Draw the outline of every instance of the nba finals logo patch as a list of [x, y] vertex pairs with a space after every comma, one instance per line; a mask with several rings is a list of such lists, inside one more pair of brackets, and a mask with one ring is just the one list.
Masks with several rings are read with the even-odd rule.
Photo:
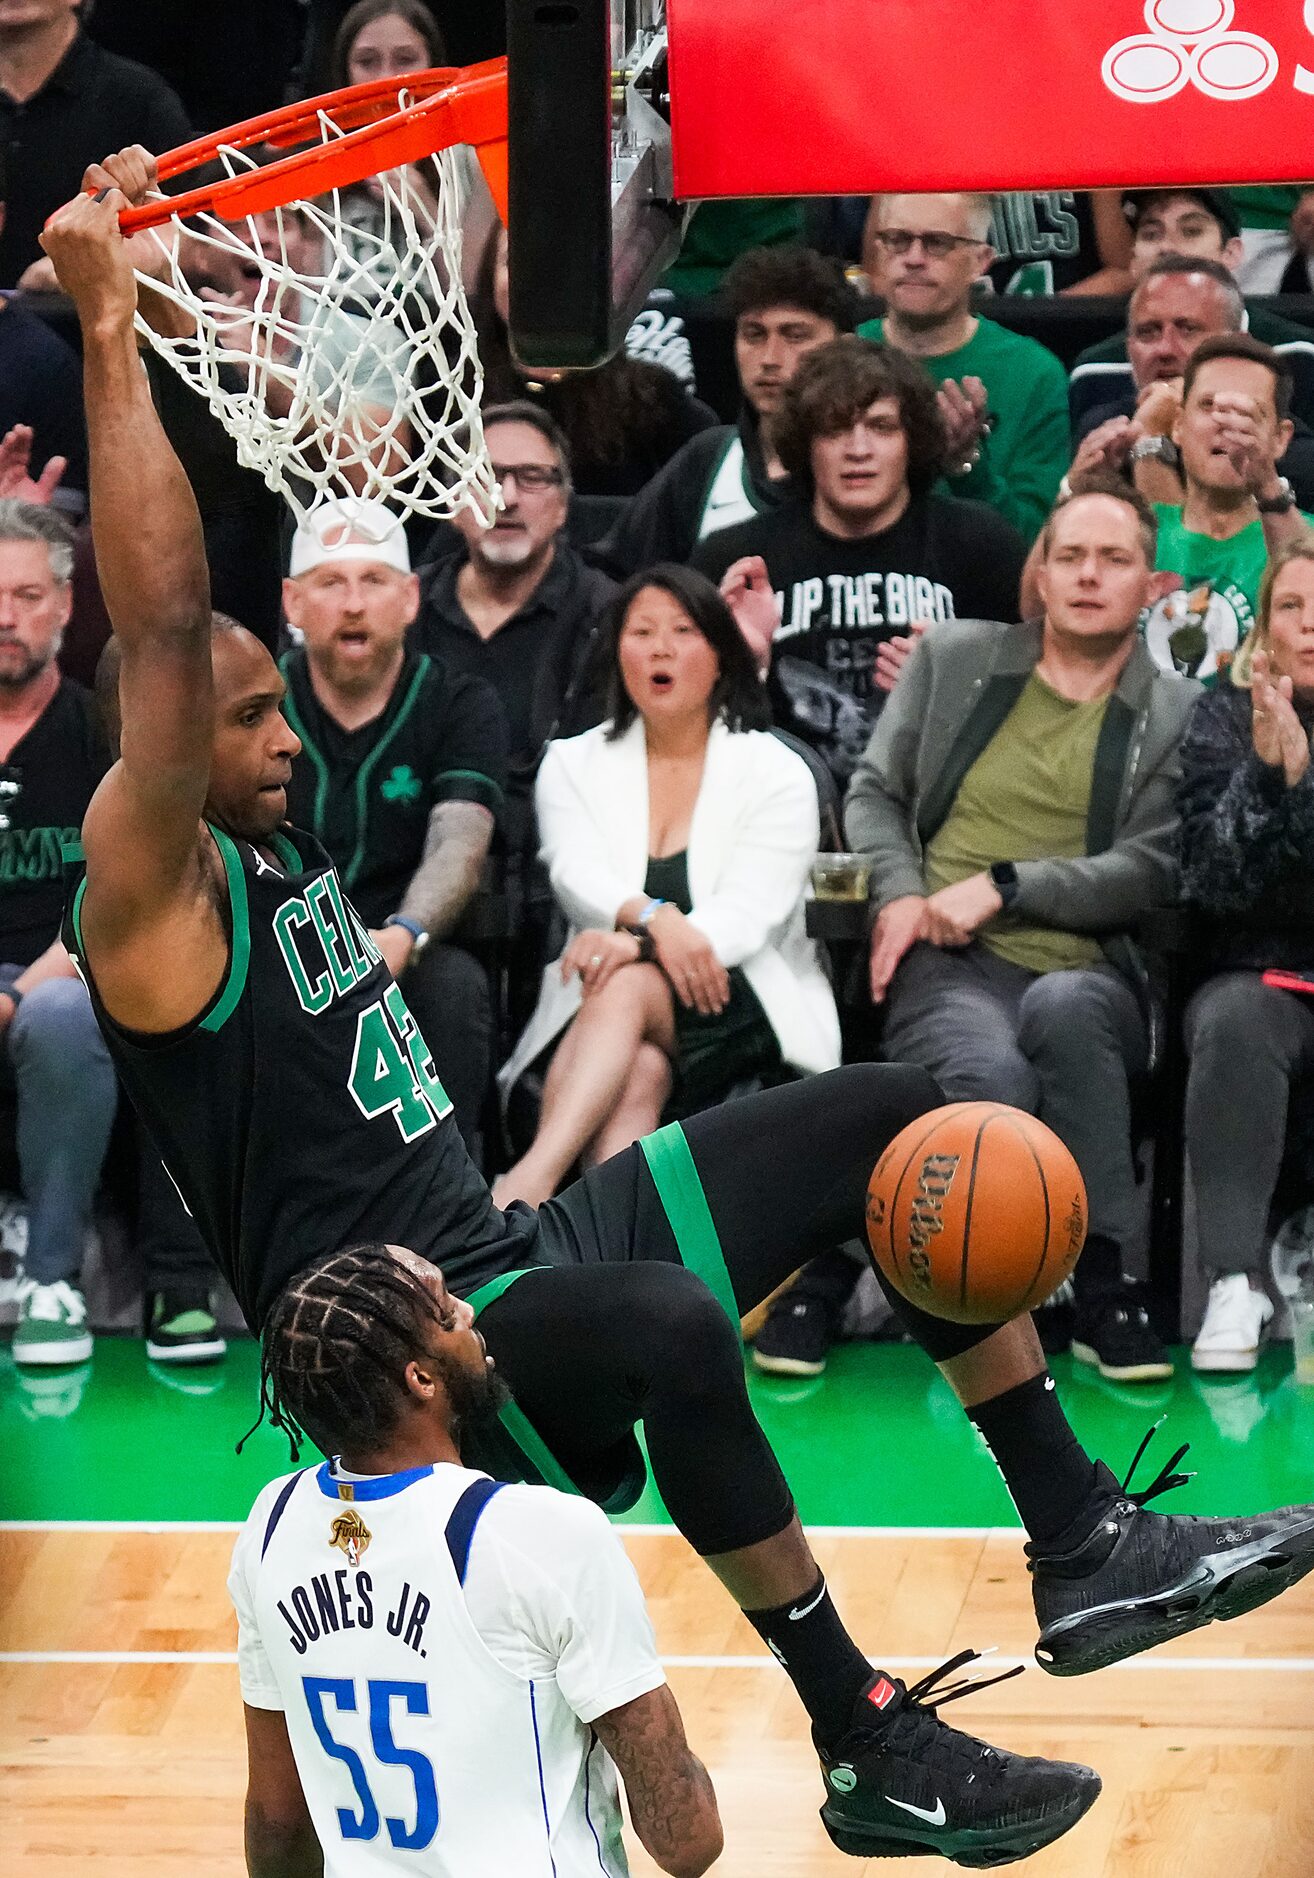
[[358, 1566], [373, 1537], [358, 1512], [353, 1509], [335, 1518], [332, 1523], [330, 1533], [330, 1544], [342, 1550], [351, 1566]]

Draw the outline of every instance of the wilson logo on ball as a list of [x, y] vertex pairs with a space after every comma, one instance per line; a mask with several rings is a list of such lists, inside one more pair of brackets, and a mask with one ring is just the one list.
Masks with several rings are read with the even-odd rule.
[[928, 1249], [932, 1238], [944, 1231], [943, 1208], [950, 1191], [961, 1156], [957, 1154], [932, 1153], [923, 1160], [909, 1219], [908, 1240], [910, 1248], [909, 1265], [912, 1276], [920, 1284], [930, 1287], [931, 1267]]

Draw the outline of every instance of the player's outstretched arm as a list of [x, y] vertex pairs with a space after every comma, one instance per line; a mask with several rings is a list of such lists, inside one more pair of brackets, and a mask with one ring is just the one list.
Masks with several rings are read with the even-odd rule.
[[[75, 304], [82, 329], [92, 525], [100, 583], [121, 650], [122, 759], [104, 780], [89, 809], [82, 833], [89, 867], [83, 919], [100, 962], [149, 939], [194, 937], [177, 929], [179, 909], [185, 907], [189, 926], [202, 899], [200, 817], [208, 786], [214, 718], [209, 586], [200, 520], [191, 489], [156, 415], [135, 340], [136, 283], [118, 223], [119, 212], [146, 189], [151, 159], [134, 149], [91, 168], [83, 181], [98, 194], [83, 194], [54, 214], [41, 240]], [[199, 972], [215, 981], [222, 970], [223, 936], [212, 915], [212, 946], [199, 931]]]
[[245, 1812], [245, 1852], [249, 1878], [323, 1878], [323, 1854], [310, 1818], [282, 1711], [245, 1707], [249, 1776]]
[[689, 1748], [678, 1707], [669, 1686], [663, 1685], [597, 1718], [591, 1725], [621, 1773], [634, 1829], [646, 1851], [670, 1878], [700, 1878], [719, 1856], [724, 1842], [716, 1799], [707, 1770]]

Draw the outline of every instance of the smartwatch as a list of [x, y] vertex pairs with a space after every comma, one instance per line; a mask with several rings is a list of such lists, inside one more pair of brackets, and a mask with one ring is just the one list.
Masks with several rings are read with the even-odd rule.
[[411, 955], [411, 962], [419, 957], [430, 942], [431, 936], [427, 928], [420, 922], [406, 915], [398, 913], [390, 916], [383, 922], [384, 927], [399, 927], [410, 933], [414, 942]]
[[992, 863], [988, 870], [991, 881], [999, 893], [1005, 910], [1013, 904], [1019, 891], [1019, 882], [1016, 864], [1010, 861]]

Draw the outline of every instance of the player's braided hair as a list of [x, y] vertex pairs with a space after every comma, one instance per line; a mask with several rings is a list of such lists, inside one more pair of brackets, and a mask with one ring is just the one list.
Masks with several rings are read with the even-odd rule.
[[341, 1451], [367, 1452], [383, 1444], [395, 1428], [405, 1395], [404, 1368], [423, 1345], [425, 1321], [440, 1317], [432, 1294], [381, 1244], [358, 1244], [320, 1257], [292, 1278], [273, 1303], [262, 1332], [259, 1416], [251, 1432], [266, 1418], [288, 1436], [294, 1462], [306, 1437], [329, 1456]]

